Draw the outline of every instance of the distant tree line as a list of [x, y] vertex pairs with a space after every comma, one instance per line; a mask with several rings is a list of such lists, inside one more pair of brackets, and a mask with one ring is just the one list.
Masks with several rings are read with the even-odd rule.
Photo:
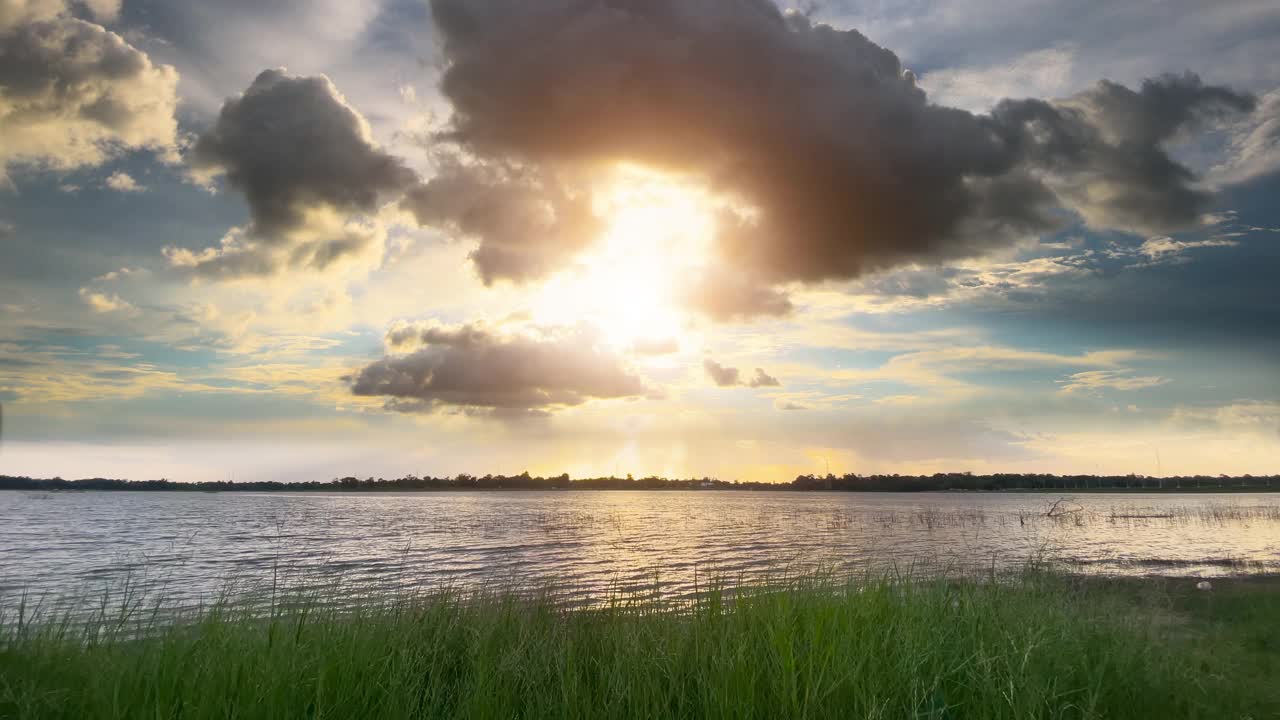
[[408, 476], [393, 479], [345, 477], [326, 481], [294, 482], [264, 481], [240, 482], [228, 481], [183, 483], [165, 479], [141, 481], [100, 478], [74, 480], [0, 476], [0, 490], [81, 490], [217, 492], [228, 491], [271, 492], [382, 492], [466, 490], [724, 490], [878, 492], [1054, 490], [1280, 490], [1280, 475], [1262, 476], [1191, 476], [1155, 477], [1136, 475], [1103, 476], [1087, 475], [939, 473], [925, 476], [901, 475], [800, 475], [789, 483], [742, 482], [713, 479], [670, 479], [658, 477], [604, 477], [571, 479], [568, 474], [551, 477], [535, 477], [526, 472], [516, 476], [460, 474], [452, 477]]
[[1007, 473], [980, 475], [965, 473], [940, 473], [924, 476], [900, 475], [865, 475], [855, 474], [818, 476], [802, 474], [786, 486], [790, 489], [861, 492], [912, 492], [952, 490], [961, 491], [1051, 490], [1176, 490], [1219, 489], [1280, 490], [1280, 475], [1262, 476], [1245, 475], [1241, 476], [1210, 475], [1157, 477], [1132, 474], [1104, 476]]

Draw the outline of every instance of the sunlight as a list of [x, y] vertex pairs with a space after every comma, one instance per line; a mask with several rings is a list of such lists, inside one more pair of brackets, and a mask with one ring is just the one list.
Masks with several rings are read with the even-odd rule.
[[704, 194], [654, 173], [634, 168], [620, 168], [612, 182], [594, 198], [596, 213], [607, 221], [607, 228], [597, 242], [572, 267], [549, 280], [533, 306], [536, 320], [558, 324], [588, 322], [598, 327], [611, 346], [628, 349], [639, 343], [684, 342], [684, 316], [678, 305], [679, 279], [706, 263], [714, 226], [712, 207]]

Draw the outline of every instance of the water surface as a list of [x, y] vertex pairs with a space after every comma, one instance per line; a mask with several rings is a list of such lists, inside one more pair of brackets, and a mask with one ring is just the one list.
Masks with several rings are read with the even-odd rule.
[[544, 492], [476, 492], [296, 494], [119, 492], [0, 492], [0, 604], [12, 605], [21, 594], [58, 598], [85, 597], [125, 585], [183, 601], [208, 600], [233, 580], [241, 587], [341, 581], [379, 592], [431, 587], [558, 584], [585, 598], [616, 588], [653, 587], [678, 596], [714, 575], [736, 582], [819, 567], [844, 571], [887, 568], [976, 572], [1050, 557], [1078, 572], [1201, 576], [1280, 571], [1280, 494], [1080, 495], [941, 493], [888, 494], [689, 491], [679, 492], [548, 491]]

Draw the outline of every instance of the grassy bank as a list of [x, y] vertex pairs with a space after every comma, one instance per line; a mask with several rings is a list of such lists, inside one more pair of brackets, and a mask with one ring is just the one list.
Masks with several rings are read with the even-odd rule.
[[311, 602], [263, 617], [223, 606], [155, 627], [140, 639], [109, 612], [90, 626], [33, 624], [10, 614], [0, 635], [0, 718], [611, 718], [1014, 718], [1063, 717], [1280, 718], [1280, 584], [1266, 579], [1221, 581], [1212, 592], [1197, 592], [1190, 581], [1088, 581], [1031, 573], [1010, 583], [861, 581], [849, 583], [807, 580], [769, 591], [717, 594], [672, 606], [623, 597], [598, 610], [564, 611], [537, 599], [443, 595], [361, 606], [345, 613]]

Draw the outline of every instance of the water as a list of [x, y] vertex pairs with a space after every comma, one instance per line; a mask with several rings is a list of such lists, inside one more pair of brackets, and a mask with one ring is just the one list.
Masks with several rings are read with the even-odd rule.
[[1280, 571], [1280, 495], [1250, 494], [1125, 495], [772, 493], [704, 491], [700, 492], [531, 492], [376, 494], [318, 494], [43, 492], [0, 492], [0, 606], [14, 604], [21, 595], [60, 599], [93, 597], [124, 586], [175, 602], [207, 601], [234, 582], [240, 587], [342, 582], [380, 593], [439, 587], [559, 585], [578, 597], [597, 597], [611, 589], [659, 589], [663, 594], [685, 595], [714, 574], [732, 583], [821, 568], [854, 571], [889, 568], [973, 573], [1049, 557], [1078, 572], [1201, 576]]

